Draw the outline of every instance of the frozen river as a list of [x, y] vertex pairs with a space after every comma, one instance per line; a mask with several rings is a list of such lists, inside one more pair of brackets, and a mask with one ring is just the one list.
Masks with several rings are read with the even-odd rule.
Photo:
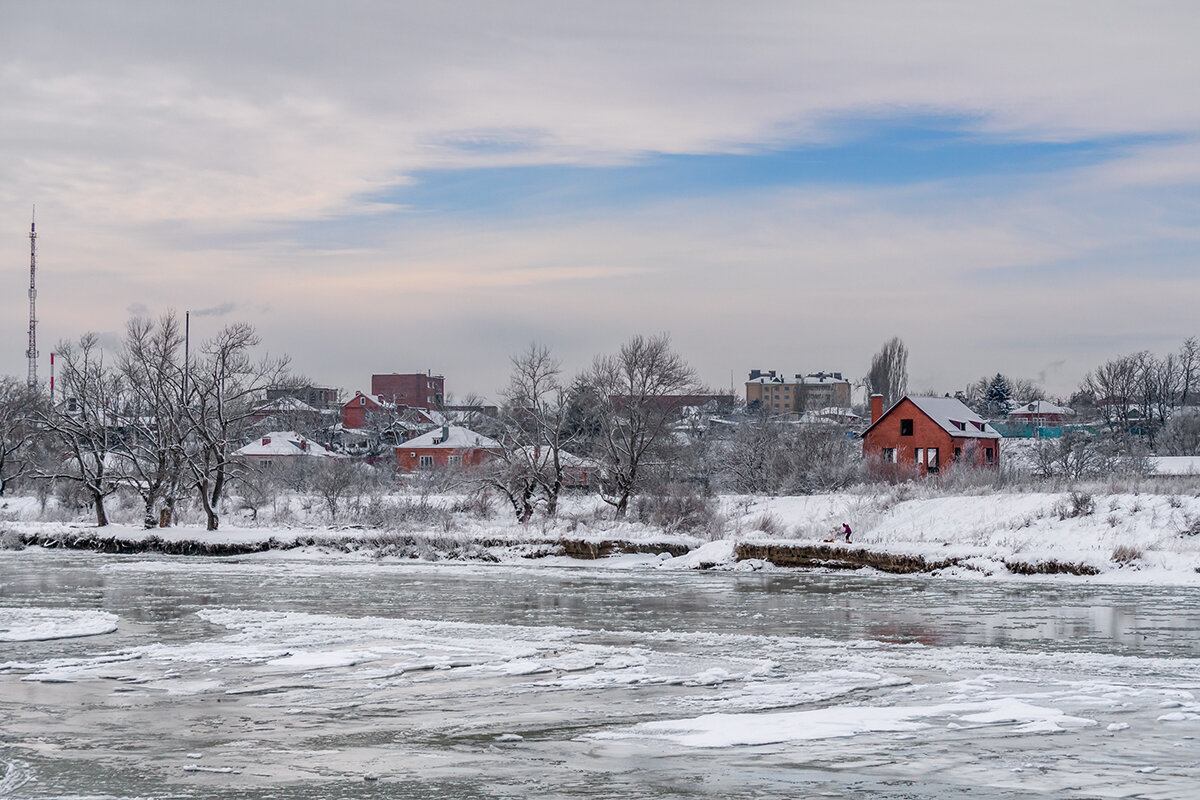
[[854, 798], [1193, 797], [1200, 791], [1200, 600], [1194, 588], [1106, 586], [1073, 581], [1025, 582], [803, 573], [665, 573], [651, 570], [168, 558], [25, 551], [0, 553], [0, 798], [281, 798], [826, 797]]

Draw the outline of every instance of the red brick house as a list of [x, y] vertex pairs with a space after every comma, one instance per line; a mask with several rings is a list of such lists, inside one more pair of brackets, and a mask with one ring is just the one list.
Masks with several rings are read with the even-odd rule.
[[981, 417], [957, 399], [948, 397], [903, 397], [884, 412], [881, 395], [873, 395], [871, 399], [872, 424], [862, 433], [864, 457], [877, 459], [883, 463], [915, 467], [920, 475], [936, 474], [959, 460], [978, 466], [998, 465], [1001, 435]]
[[418, 373], [404, 374], [373, 374], [371, 381], [371, 394], [394, 404], [426, 409], [439, 409], [444, 403], [444, 376]]
[[1031, 426], [1035, 428], [1044, 427], [1060, 427], [1064, 421], [1064, 417], [1073, 416], [1075, 412], [1071, 409], [1054, 404], [1043, 400], [1039, 400], [1020, 406], [1009, 412], [1008, 417], [1010, 421]]
[[384, 410], [384, 405], [374, 398], [361, 392], [356, 392], [355, 396], [341, 406], [342, 427], [350, 429], [361, 429], [366, 427], [366, 418], [368, 414]]
[[452, 467], [471, 467], [481, 465], [499, 446], [499, 442], [460, 426], [444, 425], [436, 429], [398, 445], [395, 450], [398, 470], [402, 473], [410, 473], [416, 470]]

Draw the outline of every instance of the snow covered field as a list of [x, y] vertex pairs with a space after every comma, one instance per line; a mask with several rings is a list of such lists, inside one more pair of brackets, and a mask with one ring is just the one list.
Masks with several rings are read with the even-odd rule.
[[229, 514], [221, 531], [210, 533], [191, 525], [148, 531], [126, 524], [100, 529], [83, 522], [46, 521], [34, 498], [8, 498], [0, 506], [0, 541], [12, 545], [19, 537], [142, 540], [222, 546], [288, 548], [292, 557], [348, 558], [375, 557], [509, 561], [538, 557], [603, 555], [615, 549], [602, 543], [617, 541], [643, 553], [603, 564], [658, 569], [709, 567], [745, 569], [765, 566], [735, 561], [737, 544], [821, 545], [848, 523], [855, 533], [848, 549], [921, 558], [932, 563], [953, 561], [952, 574], [999, 577], [1012, 574], [1011, 565], [1067, 564], [1109, 581], [1200, 583], [1200, 499], [1190, 478], [1155, 492], [1103, 490], [942, 492], [930, 487], [904, 485], [872, 491], [793, 497], [725, 496], [713, 500], [703, 521], [662, 526], [646, 522], [612, 520], [608, 509], [594, 497], [568, 497], [558, 519], [539, 519], [521, 526], [491, 505], [484, 514], [457, 495], [420, 497], [420, 515], [411, 511], [417, 500], [401, 496], [388, 499], [404, 512], [385, 526], [330, 524], [313, 504], [297, 497], [278, 500], [279, 514], [260, 514], [255, 521]]

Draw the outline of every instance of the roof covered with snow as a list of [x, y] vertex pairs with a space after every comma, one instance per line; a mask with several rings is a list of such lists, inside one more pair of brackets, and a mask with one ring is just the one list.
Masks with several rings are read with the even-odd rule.
[[293, 431], [278, 431], [268, 433], [237, 450], [233, 455], [251, 457], [339, 457], [321, 445], [306, 438]]
[[957, 437], [999, 439], [1001, 435], [980, 416], [959, 400], [952, 397], [931, 397], [909, 396], [908, 399], [945, 431]]
[[1009, 415], [1074, 415], [1074, 410], [1064, 407], [1043, 400], [1039, 400], [1018, 407], [1009, 412]]
[[493, 448], [498, 447], [499, 443], [492, 439], [463, 427], [451, 425], [440, 427], [402, 443], [401, 447], [408, 448], [445, 448], [450, 449]]
[[881, 415], [880, 419], [867, 428], [867, 432], [893, 412], [904, 400], [908, 400], [946, 432], [955, 437], [966, 438], [1000, 439], [1002, 435], [989, 425], [985, 420], [956, 398], [948, 397], [905, 396], [896, 402]]

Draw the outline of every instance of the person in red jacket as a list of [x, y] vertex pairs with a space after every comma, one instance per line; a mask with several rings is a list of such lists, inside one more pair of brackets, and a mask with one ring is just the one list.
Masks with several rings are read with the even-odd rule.
[[843, 527], [843, 531], [845, 539], [846, 544], [851, 542], [851, 536], [852, 532], [850, 526], [844, 522]]

